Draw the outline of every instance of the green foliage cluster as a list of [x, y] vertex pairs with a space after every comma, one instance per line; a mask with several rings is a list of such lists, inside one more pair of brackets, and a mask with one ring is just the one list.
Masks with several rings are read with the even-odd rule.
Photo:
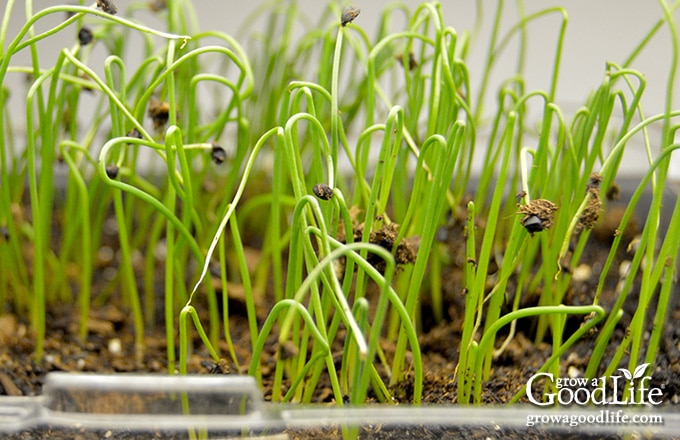
[[[235, 284], [244, 290], [253, 352], [248, 371], [256, 377], [265, 341], [276, 332], [280, 348], [274, 372], [273, 401], [309, 402], [323, 373], [330, 377], [335, 401], [363, 404], [370, 389], [382, 401], [391, 403], [390, 386], [413, 374], [413, 403], [422, 401], [423, 365], [418, 341], [419, 303], [427, 297], [438, 320], [444, 319], [441, 274], [452, 262], [436, 235], [451, 217], [466, 223], [464, 276], [465, 313], [457, 374], [459, 403], [478, 402], [496, 356], [513, 336], [516, 320], [538, 316], [537, 341], [550, 334], [553, 355], [540, 370], [559, 373], [559, 362], [576, 342], [599, 327], [586, 375], [610, 374], [627, 359], [629, 369], [655, 359], [676, 280], [680, 225], [680, 205], [676, 204], [667, 230], [660, 229], [661, 203], [680, 112], [672, 107], [678, 48], [671, 62], [665, 113], [646, 118], [639, 103], [647, 81], [629, 66], [662, 26], [678, 41], [672, 15], [678, 6], [659, 1], [662, 18], [624, 63], [608, 63], [601, 84], [568, 121], [555, 98], [568, 19], [564, 8], [552, 8], [524, 16], [504, 36], [494, 27], [480, 91], [471, 90], [467, 59], [471, 36], [444, 24], [440, 2], [424, 3], [412, 12], [398, 3], [384, 9], [376, 37], [367, 36], [355, 16], [332, 3], [312, 28], [295, 1], [274, 2], [261, 12], [269, 20], [258, 51], [245, 50], [240, 39], [217, 31], [198, 31], [192, 1], [180, 0], [152, 5], [168, 25], [164, 32], [139, 24], [133, 17], [152, 6], [143, 2], [117, 15], [82, 4], [53, 6], [35, 13], [26, 0], [26, 23], [16, 36], [7, 37], [8, 22], [16, 1], [8, 0], [0, 33], [0, 79], [19, 74], [30, 78], [27, 91], [3, 89], [0, 115], [0, 257], [0, 302], [5, 310], [29, 316], [36, 335], [36, 360], [43, 358], [46, 308], [57, 302], [80, 307], [80, 337], [86, 341], [89, 308], [119, 295], [134, 319], [137, 357], [143, 356], [145, 327], [154, 326], [156, 291], [163, 292], [169, 370], [185, 373], [194, 328], [216, 362], [223, 339], [233, 362], [239, 364], [230, 335], [228, 297]], [[598, 302], [623, 237], [615, 236], [591, 305], [569, 305], [564, 299], [576, 268], [591, 234], [582, 218], [599, 214], [599, 193], [612, 188], [625, 149], [632, 137], [643, 138], [650, 163], [617, 228], [623, 232], [643, 192], [651, 186], [651, 205], [628, 271], [622, 275], [616, 304], [607, 311]], [[490, 73], [511, 41], [519, 41], [521, 60], [535, 21], [557, 16], [554, 58], [544, 60], [552, 75], [549, 90], [526, 90], [521, 64], [497, 92], [497, 108], [483, 109]], [[105, 222], [115, 216], [119, 251], [118, 271], [111, 280], [98, 280], [97, 258]], [[604, 363], [602, 357], [630, 297], [639, 302], [637, 311], [613, 359]], [[51, 66], [41, 64], [40, 40], [75, 36]], [[25, 133], [18, 133], [8, 111], [9, 98], [26, 100]], [[263, 323], [256, 316], [256, 297], [267, 294], [274, 304]], [[244, 244], [257, 238], [260, 260], [250, 268]], [[663, 132], [661, 148], [651, 149], [646, 131], [656, 124]], [[34, 24], [69, 13], [54, 27], [36, 35]], [[567, 315], [581, 315], [584, 324], [573, 333], [564, 331]], [[89, 61], [94, 51], [106, 51], [102, 75]], [[559, 208], [544, 219], [535, 206], [548, 200]], [[390, 247], [371, 241], [372, 233], [391, 231]], [[68, 169], [63, 192], [55, 186], [55, 170]], [[417, 250], [403, 260], [397, 253], [416, 238]], [[14, 65], [14, 56], [28, 50], [30, 66]], [[540, 294], [537, 307], [521, 307], [521, 298]], [[482, 171], [472, 176], [473, 157], [483, 155]], [[204, 294], [208, 313], [198, 315], [196, 299]], [[504, 344], [496, 338], [503, 326], [512, 327]], [[343, 358], [337, 363], [332, 349], [341, 340]], [[494, 23], [498, 24], [506, 6], [499, 0]], [[309, 26], [302, 38], [294, 35], [301, 22]], [[95, 99], [94, 109], [84, 118], [81, 111]], [[405, 17], [403, 28], [395, 29], [396, 16]], [[94, 44], [80, 31], [89, 27]], [[650, 326], [646, 310], [655, 310]], [[383, 343], [397, 347], [389, 355]], [[529, 108], [540, 113], [530, 120]], [[480, 130], [491, 133], [483, 142]]]

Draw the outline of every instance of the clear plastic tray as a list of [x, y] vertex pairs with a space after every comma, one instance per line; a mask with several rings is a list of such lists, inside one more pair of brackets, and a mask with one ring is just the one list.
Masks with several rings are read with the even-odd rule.
[[[251, 437], [274, 439], [299, 438], [340, 438], [358, 433], [359, 438], [469, 438], [480, 435], [484, 438], [611, 438], [628, 435], [638, 438], [678, 438], [680, 434], [680, 414], [677, 407], [632, 408], [543, 408], [519, 405], [501, 407], [489, 406], [431, 406], [383, 405], [356, 407], [322, 405], [308, 406], [265, 403], [253, 377], [233, 375], [220, 376], [212, 375], [182, 376], [127, 374], [106, 375], [91, 374], [50, 373], [47, 377], [43, 395], [35, 397], [0, 397], [0, 438], [34, 438], [46, 435], [50, 438], [70, 438], [76, 434], [81, 438], [228, 438]], [[613, 423], [616, 412], [623, 412], [630, 417], [634, 415], [661, 417], [664, 423], [636, 424]], [[543, 423], [557, 417], [564, 422]], [[601, 423], [604, 415], [609, 416], [609, 423]], [[527, 426], [532, 419], [538, 423]]]

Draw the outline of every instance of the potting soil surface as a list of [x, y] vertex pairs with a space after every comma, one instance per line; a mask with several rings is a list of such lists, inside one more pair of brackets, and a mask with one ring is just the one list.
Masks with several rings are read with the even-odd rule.
[[[46, 373], [53, 371], [69, 371], [105, 373], [126, 372], [168, 373], [166, 343], [163, 323], [158, 319], [157, 325], [147, 330], [142, 359], [135, 360], [133, 323], [129, 311], [114, 298], [107, 305], [92, 308], [89, 320], [89, 333], [84, 343], [78, 339], [78, 319], [77, 308], [53, 305], [49, 309], [44, 359], [39, 363], [34, 360], [35, 338], [26, 319], [8, 310], [0, 318], [0, 394], [11, 396], [40, 395]], [[463, 222], [453, 222], [441, 235], [441, 245], [450, 252], [451, 265], [445, 268], [442, 282], [446, 315], [441, 323], [423, 318], [420, 340], [425, 370], [423, 404], [453, 405], [457, 398], [457, 366], [464, 310], [461, 280], [465, 257], [457, 254], [463, 248]], [[505, 404], [526, 385], [527, 381], [551, 355], [550, 334], [542, 341], [533, 340], [535, 321], [520, 320], [514, 338], [493, 364], [490, 380], [483, 383], [482, 401], [486, 404]], [[219, 346], [224, 359], [217, 363], [211, 359], [199, 338], [195, 336], [194, 349], [189, 359], [188, 372], [198, 374], [226, 374], [245, 373], [252, 352], [244, 303], [235, 295], [230, 300], [230, 328], [241, 370], [229, 359], [226, 343]], [[680, 401], [680, 328], [675, 325], [680, 319], [680, 308], [674, 299], [653, 368], [650, 386], [661, 387], [664, 406], [677, 405]], [[433, 426], [415, 427], [399, 430], [364, 427], [359, 438], [584, 438], [582, 434], [572, 437], [565, 433], [557, 434], [535, 430], [479, 429], [439, 430]], [[581, 266], [577, 270], [592, 274], [606, 258], [617, 214], [608, 212], [593, 232]], [[162, 438], [161, 433], [144, 434], [113, 432], [62, 431], [43, 428], [9, 435], [10, 439], [47, 438]], [[560, 369], [565, 376], [569, 372], [583, 373], [590, 357], [597, 334], [593, 333], [579, 342], [562, 359]], [[598, 276], [574, 277], [564, 304], [591, 304]], [[274, 333], [269, 339], [262, 357], [265, 399], [271, 399], [275, 360], [279, 348]], [[610, 360], [637, 306], [637, 295], [631, 295], [603, 359]], [[413, 374], [408, 373], [406, 379], [389, 388], [396, 403], [410, 403], [413, 395]], [[331, 430], [292, 430], [287, 433], [289, 438], [341, 438], [341, 431]], [[314, 396], [315, 404], [335, 405], [328, 377], [323, 374]], [[608, 310], [616, 299], [617, 274], [613, 274], [601, 298], [601, 305]], [[265, 318], [272, 304], [265, 298], [258, 302], [258, 317]], [[584, 321], [581, 316], [568, 319], [565, 334], [570, 334]], [[342, 354], [342, 329], [334, 346], [338, 367]], [[631, 257], [624, 244], [615, 264], [620, 264]], [[422, 317], [432, 317], [432, 306], [425, 301], [421, 305]], [[207, 320], [204, 304], [199, 300], [196, 306], [203, 319]], [[522, 302], [522, 307], [535, 305], [537, 295]], [[388, 355], [394, 350], [386, 343], [383, 348]], [[636, 230], [629, 230], [627, 240], [632, 240]], [[498, 333], [497, 346], [507, 333]], [[507, 307], [511, 308], [512, 298], [507, 298]], [[284, 381], [284, 394], [290, 384]], [[524, 396], [519, 402], [528, 402]]]

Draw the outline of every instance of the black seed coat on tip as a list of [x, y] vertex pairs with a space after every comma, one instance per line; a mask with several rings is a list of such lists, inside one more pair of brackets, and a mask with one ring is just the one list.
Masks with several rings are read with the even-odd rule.
[[216, 144], [213, 144], [213, 147], [211, 153], [211, 157], [214, 163], [218, 165], [222, 164], [226, 159], [226, 151], [220, 146]]
[[84, 26], [79, 30], [78, 37], [79, 43], [82, 47], [89, 44], [93, 41], [94, 37], [94, 36], [92, 32], [88, 27]]
[[350, 23], [359, 15], [361, 11], [358, 7], [354, 5], [350, 5], [345, 8], [344, 9], [341, 16], [341, 24], [343, 27]]
[[111, 165], [107, 165], [106, 168], [106, 172], [107, 176], [111, 179], [115, 179], [117, 176], [119, 171], [119, 167], [117, 165], [113, 164]]
[[325, 184], [317, 184], [313, 187], [313, 191], [315, 195], [319, 198], [323, 200], [329, 200], [333, 197], [334, 193], [332, 188]]
[[118, 11], [117, 7], [113, 2], [112, 0], [96, 0], [97, 4], [98, 7], [102, 9], [102, 11], [112, 15], [116, 15]]
[[542, 231], [544, 228], [541, 219], [535, 215], [531, 215], [523, 221], [523, 225], [528, 232], [533, 233]]

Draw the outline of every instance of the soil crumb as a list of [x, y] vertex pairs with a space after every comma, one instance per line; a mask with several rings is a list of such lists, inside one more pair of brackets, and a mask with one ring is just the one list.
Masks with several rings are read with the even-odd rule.
[[[397, 266], [415, 263], [420, 243], [420, 237], [415, 236], [404, 238], [400, 242], [396, 243], [399, 233], [399, 225], [394, 222], [389, 224], [383, 224], [380, 229], [371, 231], [368, 242], [377, 245], [393, 253]], [[386, 268], [386, 264], [382, 257], [369, 253], [367, 256], [367, 261], [383, 274]], [[355, 242], [361, 241], [364, 231], [364, 223], [353, 226], [353, 238]], [[338, 236], [338, 241], [345, 242], [345, 237], [344, 230], [340, 229]]]
[[586, 189], [588, 199], [584, 210], [580, 218], [575, 231], [577, 233], [584, 229], [590, 230], [595, 226], [600, 217], [602, 210], [602, 203], [600, 197], [600, 193], [599, 186], [602, 179], [600, 175], [594, 172], [590, 177]]

